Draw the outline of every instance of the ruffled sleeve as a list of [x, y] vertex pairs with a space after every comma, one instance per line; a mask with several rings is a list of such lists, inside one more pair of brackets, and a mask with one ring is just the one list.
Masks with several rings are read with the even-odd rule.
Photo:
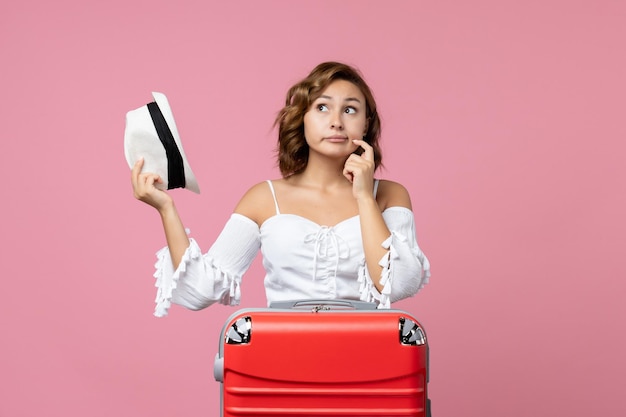
[[190, 239], [190, 245], [184, 253], [178, 268], [174, 270], [169, 250], [166, 246], [158, 251], [154, 274], [157, 290], [155, 316], [160, 317], [166, 316], [172, 303], [194, 310], [199, 310], [217, 302], [228, 305], [238, 305], [241, 297], [240, 287], [243, 274], [250, 266], [260, 249], [260, 236], [257, 224], [245, 216], [233, 213], [212, 247], [203, 255], [200, 248], [194, 239]]
[[429, 281], [430, 273], [430, 263], [418, 245], [415, 230], [414, 216], [411, 210], [401, 207], [390, 207], [383, 212], [383, 216], [391, 234], [381, 245], [388, 250], [379, 262], [382, 269], [380, 283], [383, 287], [382, 292], [378, 291], [370, 277], [364, 259], [359, 269], [360, 294], [363, 301], [378, 302], [378, 308], [390, 308], [391, 303], [414, 295]]

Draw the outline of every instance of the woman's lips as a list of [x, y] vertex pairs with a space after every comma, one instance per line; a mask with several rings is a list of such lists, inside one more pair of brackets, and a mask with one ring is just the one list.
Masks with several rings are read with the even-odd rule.
[[332, 135], [334, 136], [325, 137], [324, 139], [328, 141], [336, 143], [348, 141], [348, 137], [340, 135]]

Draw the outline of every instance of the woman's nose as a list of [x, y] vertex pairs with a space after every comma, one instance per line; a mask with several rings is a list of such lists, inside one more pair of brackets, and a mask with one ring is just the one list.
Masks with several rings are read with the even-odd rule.
[[334, 112], [332, 113], [331, 124], [331, 128], [339, 129], [343, 129], [342, 113], [338, 112]]

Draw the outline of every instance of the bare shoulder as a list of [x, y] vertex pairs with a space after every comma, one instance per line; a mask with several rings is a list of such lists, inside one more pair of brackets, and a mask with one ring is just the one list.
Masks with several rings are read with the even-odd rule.
[[234, 212], [245, 216], [256, 222], [259, 226], [268, 218], [275, 214], [275, 206], [270, 187], [266, 180], [254, 185], [247, 190], [235, 208]]
[[380, 180], [379, 183], [377, 195], [377, 200], [382, 211], [390, 207], [404, 207], [412, 210], [410, 196], [406, 188], [401, 184], [393, 181], [385, 180]]

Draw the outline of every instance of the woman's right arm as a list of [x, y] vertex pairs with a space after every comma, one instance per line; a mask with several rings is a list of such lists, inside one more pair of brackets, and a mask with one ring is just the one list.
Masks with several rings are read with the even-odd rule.
[[156, 188], [155, 185], [163, 181], [158, 175], [147, 173], [142, 174], [143, 161], [139, 160], [132, 169], [132, 183], [135, 197], [156, 209], [161, 217], [168, 246], [158, 250], [155, 275], [157, 290], [155, 316], [160, 317], [166, 316], [172, 303], [194, 310], [205, 308], [216, 302], [227, 305], [238, 305], [241, 297], [240, 287], [243, 275], [258, 253], [260, 246], [260, 238], [259, 227], [256, 220], [259, 216], [250, 200], [259, 193], [248, 193], [241, 204], [248, 209], [233, 213], [220, 234], [207, 253], [203, 254], [195, 240], [189, 238], [178, 214], [173, 201], [169, 194]]
[[145, 161], [141, 158], [135, 164], [131, 173], [131, 180], [135, 198], [155, 208], [161, 217], [167, 243], [174, 267], [177, 268], [185, 252], [189, 246], [190, 242], [173, 200], [167, 192], [160, 190], [155, 187], [155, 183], [162, 183], [160, 176], [152, 173], [141, 173]]

